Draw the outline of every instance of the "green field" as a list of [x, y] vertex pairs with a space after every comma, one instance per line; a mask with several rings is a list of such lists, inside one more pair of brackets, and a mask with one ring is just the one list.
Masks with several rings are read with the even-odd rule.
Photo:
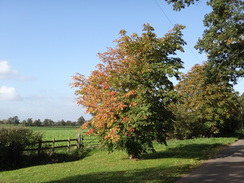
[[78, 127], [28, 127], [31, 129], [36, 132], [39, 132], [43, 134], [43, 140], [51, 140], [55, 138], [57, 140], [61, 140], [69, 138], [76, 138], [78, 133], [82, 134], [88, 130], [78, 130]]
[[[79, 127], [64, 127], [60, 126], [62, 127], [27, 127], [25, 128], [29, 128], [36, 132], [41, 132], [39, 133], [43, 134], [43, 140], [52, 140], [54, 138], [58, 140], [70, 138], [76, 138], [78, 133], [82, 134], [88, 130], [79, 130]], [[0, 127], [11, 127], [11, 125], [6, 125], [0, 124]]]

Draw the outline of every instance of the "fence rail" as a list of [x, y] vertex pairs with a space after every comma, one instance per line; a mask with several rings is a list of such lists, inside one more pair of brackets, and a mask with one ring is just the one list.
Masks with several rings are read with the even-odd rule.
[[[55, 140], [57, 139], [42, 141], [37, 142], [29, 145], [37, 145], [37, 147], [35, 148], [26, 149], [23, 151], [36, 151], [38, 152], [38, 156], [43, 150], [51, 150], [54, 154], [55, 149], [62, 148], [67, 148], [67, 152], [68, 150], [69, 152], [71, 147], [75, 147], [78, 149], [80, 149], [82, 147], [90, 148], [90, 147], [94, 148], [94, 147], [98, 146], [98, 142], [96, 137], [92, 136], [86, 136], [85, 141], [84, 139], [84, 135], [79, 134], [78, 133], [77, 138], [71, 139], [69, 138], [65, 140]], [[58, 143], [64, 143], [62, 142], [67, 142], [67, 145], [55, 145]], [[48, 146], [42, 145], [44, 144], [48, 144]], [[76, 143], [73, 143], [74, 142]]]
[[[70, 151], [70, 147], [72, 147], [76, 146], [77, 149], [80, 149], [83, 145], [83, 139], [79, 133], [77, 136], [77, 138], [73, 139], [67, 138], [69, 139], [63, 140], [56, 140], [56, 139], [44, 141], [40, 141], [29, 145], [38, 145], [38, 147], [36, 148], [26, 149], [23, 151], [38, 151], [38, 155], [40, 154], [42, 150], [52, 150], [53, 154], [54, 152], [54, 150], [60, 148], [67, 148], [67, 151]], [[56, 143], [60, 143], [61, 142], [67, 142], [67, 145], [57, 145], [56, 147]], [[43, 146], [43, 144], [49, 144], [49, 146]], [[72, 142], [76, 142], [77, 143], [72, 143]], [[51, 142], [51, 146], [50, 148], [50, 144]]]
[[84, 135], [83, 137], [82, 135], [83, 144], [85, 148], [93, 148], [99, 146], [99, 145], [98, 141], [97, 136], [93, 135]]

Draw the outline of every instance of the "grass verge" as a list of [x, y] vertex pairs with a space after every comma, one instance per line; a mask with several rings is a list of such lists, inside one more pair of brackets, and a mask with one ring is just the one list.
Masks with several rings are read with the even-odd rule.
[[116, 151], [110, 154], [103, 150], [95, 150], [90, 152], [85, 158], [78, 161], [68, 162], [66, 163], [52, 164], [32, 167], [9, 171], [1, 172], [0, 171], [1, 183], [36, 183], [40, 182], [51, 183], [82, 183], [91, 182], [96, 183], [100, 182], [113, 183], [135, 182], [164, 183], [170, 183], [175, 181], [185, 174], [201, 164], [202, 162], [215, 154], [226, 145], [232, 143], [238, 139], [235, 137], [224, 138], [203, 138], [179, 141], [178, 140], [172, 141], [174, 140], [169, 141], [167, 147], [157, 144], [155, 146], [157, 153], [148, 154], [143, 156], [142, 159], [137, 161], [133, 160], [129, 160], [126, 154], [120, 151]]

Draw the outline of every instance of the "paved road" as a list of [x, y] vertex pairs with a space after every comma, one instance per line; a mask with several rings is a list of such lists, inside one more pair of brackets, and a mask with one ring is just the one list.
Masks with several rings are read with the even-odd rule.
[[192, 172], [179, 180], [175, 183], [244, 183], [244, 139], [241, 139], [236, 142], [225, 149], [218, 155], [211, 159], [207, 161], [202, 165]]

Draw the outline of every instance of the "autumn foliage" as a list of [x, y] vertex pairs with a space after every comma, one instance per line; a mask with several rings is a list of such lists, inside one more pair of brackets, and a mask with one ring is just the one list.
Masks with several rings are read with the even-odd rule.
[[76, 92], [78, 104], [86, 107], [86, 111], [94, 116], [91, 123], [92, 127], [89, 132], [97, 134], [102, 144], [106, 146], [111, 151], [115, 149], [125, 150], [131, 157], [137, 158], [143, 153], [154, 150], [152, 142], [155, 140], [161, 143], [166, 143], [166, 138], [167, 134], [172, 128], [174, 116], [169, 106], [177, 98], [172, 83], [169, 79], [171, 77], [178, 77], [178, 69], [182, 68], [182, 61], [175, 56], [177, 51], [183, 51], [182, 47], [185, 43], [182, 37], [181, 30], [185, 27], [177, 25], [163, 37], [159, 38], [155, 35], [153, 27], [145, 23], [141, 36], [134, 33], [129, 37], [123, 29], [120, 32], [121, 37], [115, 41], [118, 45], [114, 48], [109, 48], [107, 52], [98, 54], [103, 63], [97, 65], [97, 69], [93, 71], [88, 78], [83, 75], [78, 73], [72, 78], [76, 81], [71, 85], [77, 88]]
[[237, 100], [237, 96], [234, 92], [233, 87], [226, 80], [222, 80], [223, 77], [220, 75], [215, 77], [210, 84], [207, 77], [205, 74], [205, 69], [207, 66], [207, 62], [202, 65], [198, 64], [191, 68], [191, 70], [187, 73], [182, 75], [180, 81], [176, 87], [176, 89], [181, 96], [181, 102], [175, 105], [174, 112], [177, 117], [176, 129], [175, 133], [177, 133], [179, 137], [189, 138], [203, 136], [208, 137], [220, 133], [229, 132], [233, 130], [238, 126], [237, 123], [238, 109], [239, 105]]

